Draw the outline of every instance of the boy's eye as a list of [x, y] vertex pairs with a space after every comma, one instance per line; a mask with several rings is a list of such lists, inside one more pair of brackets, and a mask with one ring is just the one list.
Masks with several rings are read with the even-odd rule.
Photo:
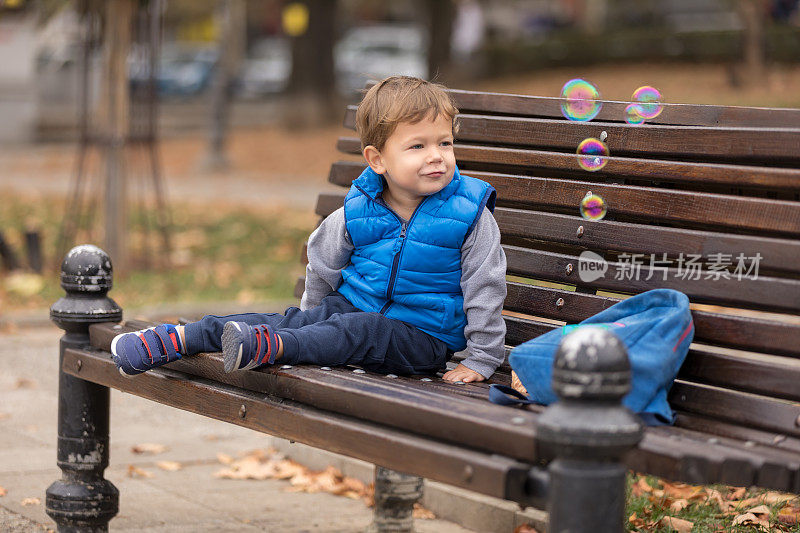
[[420, 149], [424, 146], [421, 144], [416, 144], [409, 147], [412, 149]]
[[452, 141], [443, 141], [441, 144], [444, 146], [451, 146], [453, 144]]

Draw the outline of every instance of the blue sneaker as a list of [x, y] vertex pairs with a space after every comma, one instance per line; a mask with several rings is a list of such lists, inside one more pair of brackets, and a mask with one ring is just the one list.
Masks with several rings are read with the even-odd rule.
[[224, 356], [224, 372], [249, 369], [266, 364], [273, 364], [280, 345], [279, 337], [273, 331], [271, 326], [265, 324], [261, 325], [251, 326], [243, 322], [228, 321], [224, 326], [221, 339]]
[[111, 342], [111, 352], [121, 374], [128, 376], [136, 375], [170, 362], [180, 359], [184, 351], [180, 337], [174, 325], [167, 324], [157, 326], [138, 331], [117, 335]]

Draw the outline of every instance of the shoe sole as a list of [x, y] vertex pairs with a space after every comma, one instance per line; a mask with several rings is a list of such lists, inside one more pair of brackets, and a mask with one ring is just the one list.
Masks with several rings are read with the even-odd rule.
[[227, 374], [238, 369], [242, 359], [244, 335], [240, 327], [236, 322], [231, 321], [224, 324], [223, 333], [221, 338], [224, 357], [224, 370]]

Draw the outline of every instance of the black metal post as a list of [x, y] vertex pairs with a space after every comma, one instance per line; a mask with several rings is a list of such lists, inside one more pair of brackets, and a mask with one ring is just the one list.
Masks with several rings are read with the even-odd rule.
[[65, 373], [62, 367], [64, 350], [71, 348], [83, 349], [89, 345], [89, 326], [94, 323], [121, 321], [122, 309], [106, 295], [112, 286], [112, 265], [109, 257], [103, 250], [91, 245], [82, 245], [69, 250], [61, 266], [61, 286], [67, 293], [50, 308], [51, 321], [66, 332], [60, 342], [57, 464], [62, 471], [62, 479], [53, 483], [46, 491], [46, 512], [57, 523], [59, 532], [104, 532], [108, 530], [108, 522], [117, 514], [119, 494], [117, 488], [102, 477], [109, 459], [109, 391], [107, 387], [88, 382]]
[[538, 420], [537, 431], [542, 456], [556, 458], [549, 463], [550, 482], [548, 495], [549, 531], [561, 533], [576, 533], [590, 531], [598, 533], [618, 533], [624, 530], [626, 468], [622, 462], [623, 456], [641, 440], [643, 429], [640, 419], [621, 404], [621, 399], [630, 391], [630, 365], [624, 344], [611, 332], [600, 327], [582, 326], [564, 337], [555, 355], [552, 384], [560, 400], [547, 408]]
[[25, 238], [28, 263], [32, 271], [41, 274], [43, 266], [40, 232], [38, 229], [30, 229], [25, 232]]
[[413, 505], [423, 496], [423, 478], [416, 476], [402, 473], [376, 465], [375, 470], [374, 505], [374, 512], [373, 521], [368, 530], [371, 533], [413, 533]]

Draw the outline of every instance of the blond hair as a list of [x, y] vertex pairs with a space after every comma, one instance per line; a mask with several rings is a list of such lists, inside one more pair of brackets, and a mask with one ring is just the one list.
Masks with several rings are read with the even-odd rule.
[[383, 149], [387, 140], [400, 122], [416, 123], [429, 116], [434, 120], [441, 115], [452, 121], [458, 111], [443, 85], [408, 76], [390, 76], [379, 82], [368, 90], [358, 107], [356, 114], [356, 130], [360, 136], [362, 150], [369, 145], [375, 146], [379, 151]]

